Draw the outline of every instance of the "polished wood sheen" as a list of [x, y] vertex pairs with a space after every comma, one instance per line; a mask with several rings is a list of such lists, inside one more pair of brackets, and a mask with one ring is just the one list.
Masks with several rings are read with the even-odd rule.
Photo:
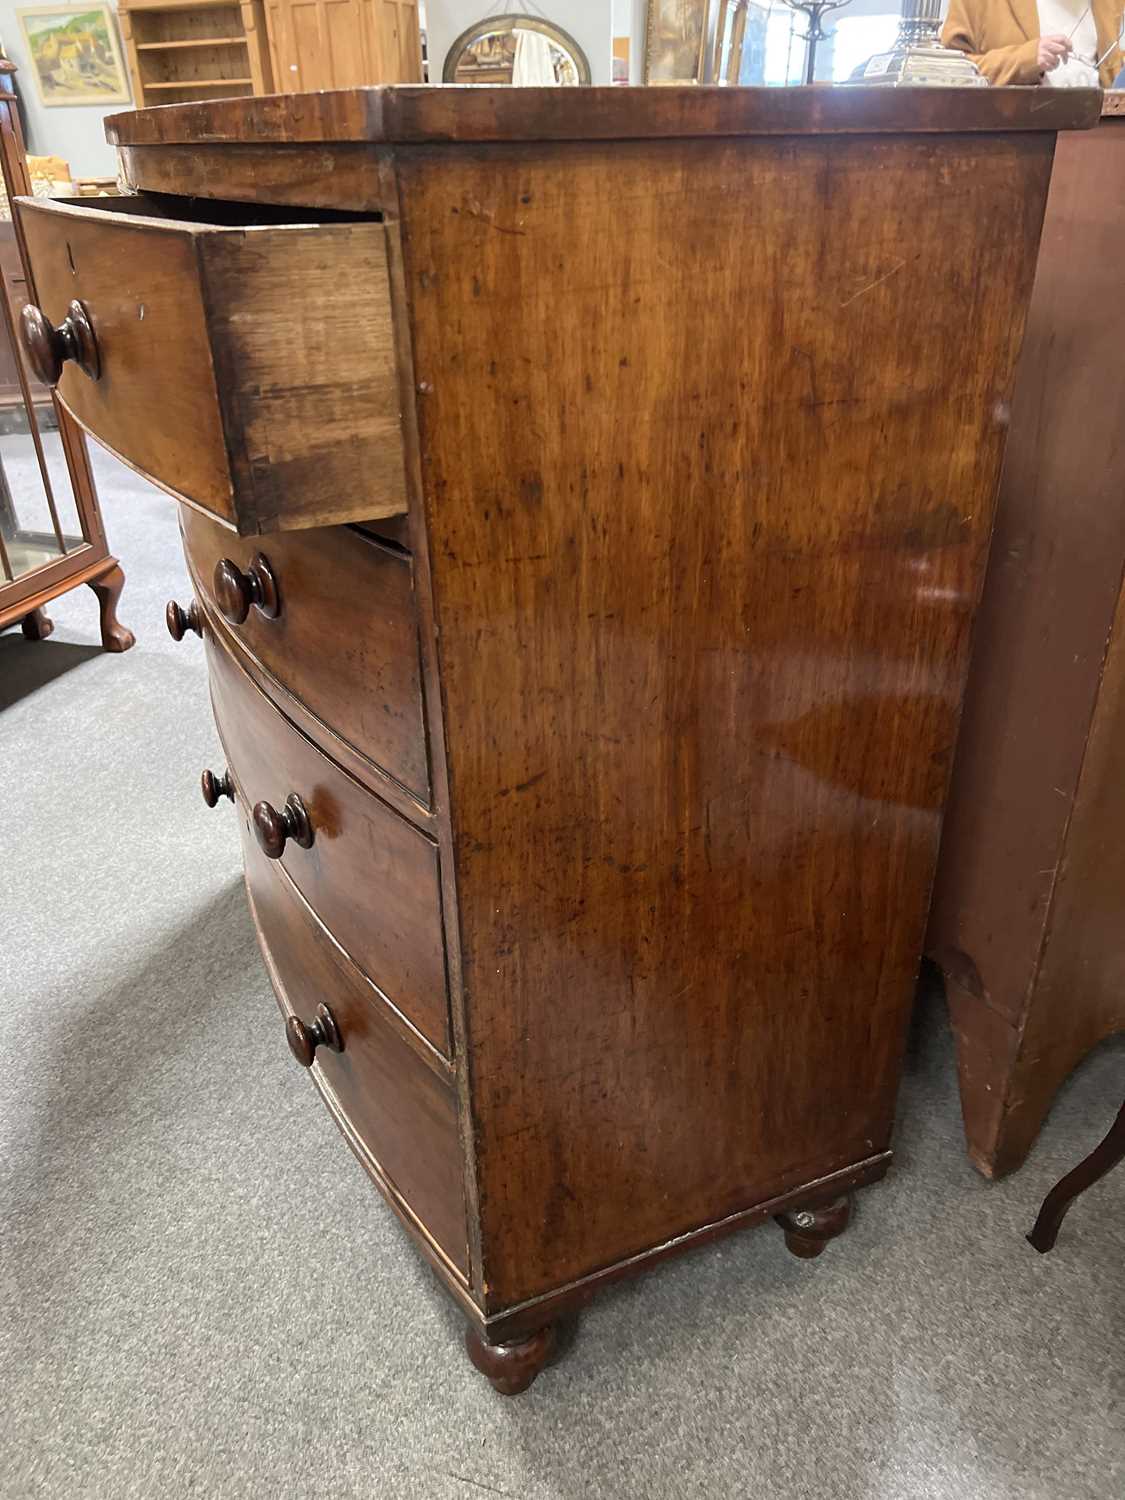
[[87, 310], [79, 300], [72, 300], [68, 307], [66, 316], [57, 329], [34, 304], [25, 305], [21, 314], [21, 335], [32, 370], [41, 382], [48, 386], [56, 386], [66, 360], [72, 360], [88, 378], [96, 381], [101, 375], [101, 361], [96, 339]]
[[1074, 1067], [1105, 1037], [1125, 1031], [1125, 588], [1125, 506], [1122, 502], [1120, 366], [1125, 327], [1117, 272], [1125, 230], [1125, 118], [1109, 117], [1095, 131], [1060, 139], [1016, 393], [993, 549], [983, 598], [925, 949], [943, 970], [956, 1041], [965, 1129], [970, 1158], [984, 1176], [1001, 1177], [1023, 1164], [1060, 1086]]
[[252, 606], [268, 619], [275, 619], [282, 612], [276, 578], [266, 556], [258, 551], [245, 572], [225, 556], [216, 562], [213, 574], [213, 598], [224, 617], [230, 624], [244, 624]]
[[[420, 803], [429, 804], [430, 791], [412, 558], [400, 548], [384, 546], [353, 528], [331, 527], [271, 536], [265, 554], [280, 607], [272, 618], [253, 608], [232, 632], [238, 644], [269, 678], [267, 687], [290, 716], [329, 752], [377, 787], [386, 775], [396, 780]], [[238, 570], [249, 570], [258, 545], [236, 537], [198, 512], [181, 509], [184, 544], [192, 574], [204, 598], [222, 608], [214, 589], [219, 561], [229, 559]]]
[[[311, 1023], [323, 996], [328, 996], [343, 1050], [317, 1048], [313, 1074], [340, 1118], [361, 1161], [381, 1185], [392, 1187], [395, 1208], [420, 1223], [442, 1254], [462, 1275], [467, 1270], [466, 1227], [455, 1092], [436, 1059], [424, 1056], [404, 1036], [385, 1004], [344, 956], [280, 870], [262, 857], [248, 833], [243, 841], [252, 906], [283, 1012]], [[277, 1041], [284, 1054], [280, 1026]]]
[[286, 1025], [286, 1038], [292, 1054], [302, 1067], [311, 1068], [319, 1045], [337, 1053], [343, 1052], [343, 1041], [334, 1016], [330, 1008], [322, 1002], [317, 1006], [315, 1019], [307, 1025], [296, 1014], [289, 1016]]
[[850, 1223], [851, 1199], [846, 1195], [821, 1208], [806, 1208], [778, 1215], [775, 1220], [783, 1231], [787, 1249], [798, 1258], [809, 1259], [818, 1257], [831, 1239], [844, 1232]]
[[295, 793], [290, 793], [280, 813], [266, 800], [255, 804], [252, 815], [252, 823], [259, 846], [269, 859], [281, 859], [290, 840], [297, 846], [304, 849], [312, 848], [315, 836], [312, 824], [302, 799]]
[[[323, 213], [368, 193], [381, 211], [408, 510], [380, 542], [327, 524], [285, 552], [268, 539], [224, 550], [211, 523], [183, 514], [221, 737], [229, 757], [262, 950], [304, 1062], [324, 1004], [336, 1020], [343, 1051], [316, 1044], [311, 1069], [342, 1131], [470, 1319], [469, 1356], [500, 1392], [524, 1390], [549, 1357], [556, 1323], [600, 1286], [737, 1228], [779, 1216], [791, 1250], [811, 1256], [848, 1222], [847, 1195], [887, 1170], [896, 1091], [1056, 129], [1094, 121], [1098, 96], [1073, 90], [448, 89], [358, 90], [116, 116], [109, 126], [138, 185], [189, 183], [210, 197], [311, 194]], [[214, 565], [248, 573], [256, 548], [269, 560], [281, 609], [267, 620]], [[312, 847], [275, 839], [290, 794], [307, 809]], [[408, 801], [424, 761], [403, 707], [416, 702], [423, 718], [429, 803]], [[403, 692], [411, 643], [421, 644], [421, 692]], [[339, 164], [312, 183], [307, 148]], [[298, 163], [300, 188], [285, 184], [279, 151]], [[359, 267], [335, 268], [353, 290]]]
[[466, 1349], [473, 1366], [484, 1374], [498, 1393], [505, 1395], [516, 1395], [527, 1389], [548, 1361], [555, 1348], [556, 1332], [553, 1325], [548, 1325], [527, 1338], [507, 1343], [490, 1343], [472, 1326], [466, 1329]]
[[[486, 1307], [522, 1300], [796, 1183], [812, 1161], [824, 1173], [887, 1146], [1008, 409], [1050, 165], [1051, 137], [964, 137], [951, 161], [949, 140], [881, 137], [540, 146], [485, 155], [439, 145], [405, 154], [398, 165], [449, 764], [463, 981], [472, 998], [473, 1088]], [[1004, 221], [965, 217], [974, 192], [1008, 203]], [[612, 232], [629, 183], [627, 245]], [[468, 296], [454, 268], [473, 265]], [[670, 214], [665, 182], [681, 184]]]
[[814, 136], [970, 132], [1032, 132], [1045, 135], [1060, 130], [1091, 127], [1097, 120], [1102, 96], [1097, 89], [1045, 91], [1033, 97], [1018, 88], [965, 89], [632, 88], [616, 86], [584, 88], [578, 97], [551, 87], [510, 89], [467, 87], [346, 88], [314, 94], [226, 100], [110, 115], [106, 121], [107, 140], [122, 147], [188, 143], [275, 144], [368, 142], [425, 145], [441, 141], [479, 142], [715, 138], [735, 136]]
[[228, 770], [217, 776], [211, 769], [205, 769], [201, 774], [201, 793], [205, 804], [213, 809], [221, 799], [225, 798], [233, 802], [235, 798], [234, 786]]
[[[145, 475], [246, 534], [402, 513], [405, 508], [399, 413], [390, 335], [385, 236], [382, 223], [255, 223], [253, 214], [233, 212], [194, 221], [189, 202], [122, 198], [90, 203], [21, 199], [17, 210], [34, 264], [43, 321], [62, 317], [77, 295], [87, 315], [100, 362], [100, 375], [68, 363], [62, 369], [58, 396], [83, 426]], [[33, 316], [23, 326], [35, 350], [39, 325]]]
[[450, 1039], [438, 849], [435, 844], [329, 760], [257, 691], [215, 627], [206, 637], [215, 716], [234, 777], [253, 813], [254, 834], [267, 858], [278, 860], [347, 953], [389, 1000], [440, 1051], [449, 1053]]
[[165, 619], [168, 632], [175, 641], [180, 642], [188, 632], [202, 637], [202, 620], [197, 603], [193, 598], [185, 610], [176, 600], [170, 600], [166, 606]]

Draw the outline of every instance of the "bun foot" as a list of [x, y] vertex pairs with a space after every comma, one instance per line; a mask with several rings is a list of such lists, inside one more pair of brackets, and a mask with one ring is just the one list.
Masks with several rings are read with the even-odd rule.
[[774, 1216], [784, 1233], [786, 1246], [794, 1256], [807, 1259], [819, 1256], [829, 1241], [847, 1229], [851, 1213], [851, 1197], [846, 1195], [829, 1205], [813, 1209], [798, 1209]]
[[470, 1361], [490, 1382], [498, 1393], [509, 1396], [519, 1394], [529, 1387], [543, 1368], [555, 1347], [555, 1325], [549, 1325], [527, 1339], [516, 1342], [496, 1344], [488, 1343], [474, 1326], [466, 1328], [465, 1343]]
[[46, 614], [42, 608], [36, 608], [23, 618], [21, 622], [22, 634], [26, 640], [42, 640], [47, 638], [52, 632], [54, 628], [53, 622]]

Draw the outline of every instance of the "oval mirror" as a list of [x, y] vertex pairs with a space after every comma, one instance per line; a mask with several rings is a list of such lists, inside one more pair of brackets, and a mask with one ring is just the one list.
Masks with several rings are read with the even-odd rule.
[[531, 86], [562, 86], [589, 85], [591, 81], [589, 63], [583, 51], [569, 34], [549, 21], [527, 15], [505, 14], [484, 19], [467, 28], [450, 47], [443, 68], [443, 83]]

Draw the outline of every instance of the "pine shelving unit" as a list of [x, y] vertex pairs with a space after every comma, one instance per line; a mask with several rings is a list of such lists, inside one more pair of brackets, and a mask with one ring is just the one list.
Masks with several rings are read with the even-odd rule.
[[118, 0], [119, 16], [137, 107], [273, 92], [273, 80], [262, 0]]

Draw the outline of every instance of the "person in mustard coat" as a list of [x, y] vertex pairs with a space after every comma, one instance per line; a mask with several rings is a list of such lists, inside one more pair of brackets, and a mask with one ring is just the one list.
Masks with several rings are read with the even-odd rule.
[[951, 0], [941, 39], [944, 46], [970, 55], [991, 85], [1110, 86], [1122, 67], [1121, 40], [1125, 0], [1004, 0]]

